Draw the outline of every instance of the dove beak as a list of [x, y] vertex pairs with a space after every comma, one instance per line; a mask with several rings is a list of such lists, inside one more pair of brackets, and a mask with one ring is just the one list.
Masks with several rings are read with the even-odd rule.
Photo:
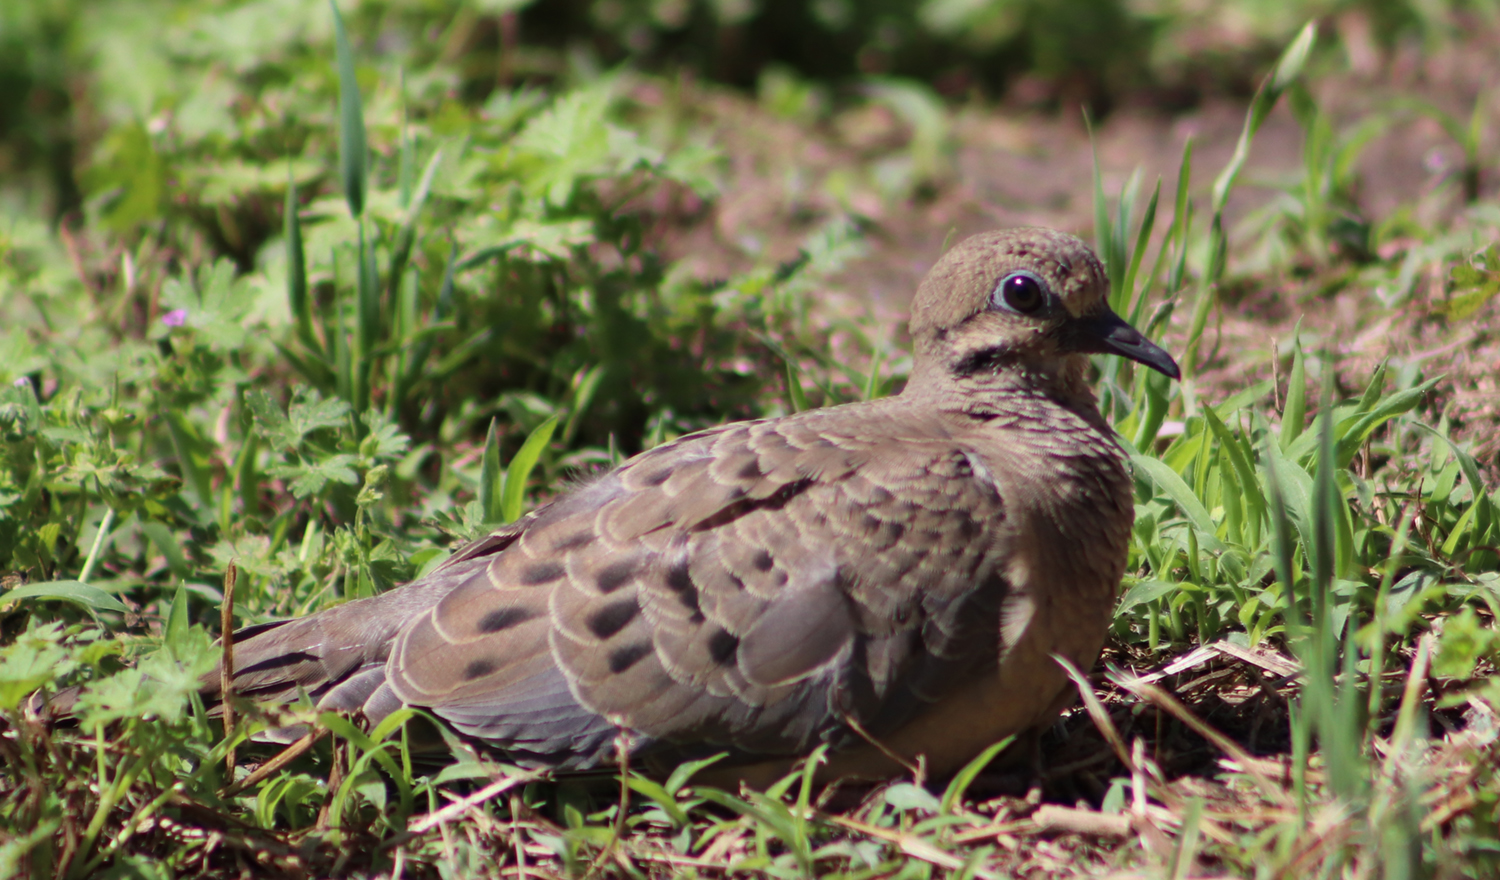
[[1173, 379], [1181, 379], [1180, 369], [1168, 352], [1150, 341], [1107, 307], [1102, 313], [1077, 318], [1070, 322], [1069, 348], [1076, 352], [1117, 354], [1146, 365]]

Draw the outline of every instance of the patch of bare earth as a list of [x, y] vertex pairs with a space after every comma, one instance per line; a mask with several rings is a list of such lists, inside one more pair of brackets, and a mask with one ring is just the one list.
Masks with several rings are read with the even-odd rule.
[[[988, 229], [1019, 225], [1046, 225], [1090, 237], [1093, 224], [1093, 152], [1080, 112], [1051, 113], [1009, 105], [972, 103], [953, 111], [947, 163], [911, 197], [892, 197], [879, 178], [879, 166], [901, 159], [912, 131], [886, 107], [864, 101], [813, 126], [775, 116], [744, 95], [685, 86], [697, 116], [693, 125], [727, 154], [726, 187], [703, 219], [664, 236], [662, 248], [700, 278], [723, 278], [761, 258], [792, 259], [806, 236], [831, 217], [849, 214], [863, 223], [870, 249], [822, 294], [828, 310], [869, 310], [882, 324], [900, 326], [917, 283], [951, 240]], [[1335, 277], [1315, 264], [1291, 274], [1255, 270], [1256, 242], [1247, 219], [1275, 196], [1270, 184], [1295, 177], [1302, 163], [1303, 132], [1283, 102], [1261, 128], [1226, 212], [1232, 251], [1226, 286], [1193, 370], [1196, 395], [1215, 401], [1290, 367], [1290, 339], [1300, 323], [1304, 350], [1330, 353], [1343, 391], [1359, 391], [1379, 361], [1418, 365], [1425, 376], [1446, 375], [1430, 407], [1449, 413], [1457, 438], [1474, 441], [1476, 454], [1492, 469], [1500, 443], [1500, 304], [1492, 301], [1462, 321], [1448, 321], [1437, 306], [1446, 299], [1447, 263], [1425, 265], [1409, 298], [1392, 308], [1384, 305], [1366, 276]], [[1477, 101], [1488, 108], [1483, 155], [1494, 155], [1500, 112], [1500, 34], [1487, 31], [1433, 53], [1411, 43], [1384, 54], [1347, 23], [1341, 28], [1349, 62], [1309, 77], [1311, 91], [1343, 132], [1375, 113], [1389, 113], [1394, 123], [1365, 149], [1358, 164], [1360, 213], [1374, 224], [1405, 210], [1429, 230], [1454, 226], [1465, 208], [1455, 183], [1463, 152], [1433, 119], [1395, 110], [1400, 100], [1424, 100], [1466, 123]], [[1095, 126], [1104, 191], [1113, 198], [1132, 171], [1141, 170], [1144, 196], [1159, 177], [1164, 192], [1157, 225], [1166, 225], [1185, 140], [1193, 138], [1192, 196], [1200, 229], [1206, 222], [1212, 181], [1230, 158], [1243, 127], [1246, 102], [1222, 97], [1175, 116], [1128, 104]], [[1182, 352], [1195, 289], [1190, 287], [1162, 338], [1167, 347]], [[1481, 173], [1478, 204], [1493, 203], [1500, 190], [1500, 174], [1491, 162]], [[1398, 262], [1418, 242], [1396, 239], [1382, 248], [1381, 259]], [[645, 89], [647, 103], [662, 100], [657, 89]]]

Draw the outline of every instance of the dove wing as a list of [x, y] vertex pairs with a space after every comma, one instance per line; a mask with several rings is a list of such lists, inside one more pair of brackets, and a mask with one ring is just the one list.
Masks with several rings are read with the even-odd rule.
[[384, 667], [385, 682], [371, 700], [424, 706], [462, 731], [565, 766], [586, 766], [609, 758], [622, 728], [638, 749], [675, 740], [714, 743], [750, 752], [793, 753], [840, 729], [848, 717], [875, 731], [895, 725], [944, 691], [956, 672], [995, 662], [998, 610], [1004, 587], [995, 563], [1003, 518], [999, 493], [975, 457], [937, 427], [917, 428], [892, 403], [817, 410], [787, 419], [735, 424], [690, 436], [638, 456], [615, 471], [542, 509], [519, 531], [475, 552], [463, 552], [431, 576], [455, 583], [438, 601], [401, 624]]

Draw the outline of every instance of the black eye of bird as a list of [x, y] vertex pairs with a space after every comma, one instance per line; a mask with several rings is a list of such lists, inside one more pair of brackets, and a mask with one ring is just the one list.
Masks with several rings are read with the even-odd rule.
[[1018, 313], [1029, 314], [1039, 309], [1046, 302], [1046, 295], [1040, 281], [1030, 273], [1016, 272], [1004, 278], [996, 288], [994, 299], [1004, 301], [995, 303]]

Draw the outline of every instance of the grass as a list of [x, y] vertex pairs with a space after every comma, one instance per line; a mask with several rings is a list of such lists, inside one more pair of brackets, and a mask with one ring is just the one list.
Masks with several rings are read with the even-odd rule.
[[[1096, 233], [1122, 314], [1181, 340], [1188, 380], [1179, 386], [1112, 358], [1098, 364], [1102, 404], [1135, 460], [1137, 514], [1126, 580], [1102, 674], [1078, 678], [1085, 702], [1047, 735], [1036, 794], [1014, 792], [993, 748], [950, 781], [913, 774], [876, 788], [822, 788], [806, 765], [764, 793], [694, 785], [695, 764], [657, 780], [629, 770], [592, 779], [539, 778], [453, 741], [453, 762], [422, 761], [420, 712], [399, 711], [373, 730], [302, 707], [209, 718], [195, 689], [219, 651], [213, 633], [385, 590], [438, 564], [453, 543], [520, 516], [572, 474], [716, 421], [878, 395], [900, 385], [908, 360], [890, 357], [881, 327], [820, 308], [812, 294], [860, 254], [862, 219], [833, 215], [810, 229], [799, 257], [699, 281], [662, 262], [656, 244], [684, 224], [673, 206], [714, 199], [721, 157], [693, 132], [690, 107], [636, 101], [623, 73], [582, 77], [549, 90], [499, 89], [478, 109], [443, 99], [441, 62], [406, 72], [365, 68], [334, 11], [324, 59], [290, 43], [247, 89], [246, 101], [290, 110], [236, 119], [213, 139], [173, 141], [124, 124], [105, 147], [160, 174], [97, 177], [86, 221], [55, 233], [31, 205], [9, 201], [0, 252], [6, 383], [0, 394], [0, 718], [0, 874], [67, 877], [224, 875], [1009, 877], [1121, 871], [1153, 876], [1495, 876], [1500, 873], [1500, 687], [1489, 677], [1500, 650], [1500, 497], [1442, 409], [1444, 378], [1392, 361], [1340, 391], [1332, 353], [1289, 338], [1280, 376], [1225, 394], [1199, 380], [1210, 328], [1232, 286], [1300, 279], [1412, 296], [1419, 264], [1445, 267], [1447, 315], [1474, 314], [1496, 292], [1495, 217], [1478, 207], [1426, 225], [1374, 217], [1359, 248], [1347, 244], [1352, 164], [1368, 128], [1338, 134], [1305, 91], [1315, 30], [1294, 39], [1252, 100], [1240, 147], [1216, 177], [1204, 223], [1194, 213], [1190, 148], [1168, 206], [1133, 178], [1112, 204], [1096, 182]], [[1241, 240], [1224, 213], [1262, 121], [1288, 97], [1307, 133], [1303, 174]], [[869, 177], [893, 200], [942, 186], [943, 106], [913, 85], [879, 81], [868, 98], [906, 116], [921, 137], [873, 162]], [[28, 694], [82, 684], [76, 729], [51, 729], [26, 712]], [[1482, 122], [1449, 125], [1466, 152], [1458, 195], [1472, 202], [1468, 169], [1483, 166]], [[295, 721], [313, 732], [279, 759], [249, 735]], [[1402, 256], [1378, 256], [1397, 233], [1412, 242]]]

